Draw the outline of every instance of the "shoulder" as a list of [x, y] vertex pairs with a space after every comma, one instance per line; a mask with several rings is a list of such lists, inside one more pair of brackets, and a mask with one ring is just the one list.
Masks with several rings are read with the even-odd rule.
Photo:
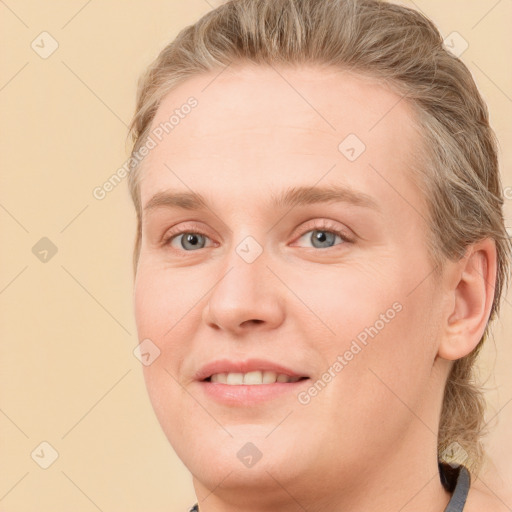
[[490, 492], [479, 488], [471, 487], [467, 499], [466, 504], [464, 508], [464, 512], [510, 512], [510, 509], [498, 498]]

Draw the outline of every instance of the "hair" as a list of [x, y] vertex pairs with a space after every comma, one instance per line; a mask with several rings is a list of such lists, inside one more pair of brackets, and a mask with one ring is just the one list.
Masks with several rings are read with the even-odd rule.
[[415, 10], [378, 0], [230, 0], [205, 15], [194, 24], [186, 27], [159, 54], [139, 79], [135, 114], [130, 125], [133, 147], [130, 160], [129, 188], [137, 213], [138, 223], [134, 254], [134, 274], [137, 267], [141, 244], [140, 163], [138, 152], [150, 134], [151, 125], [160, 103], [166, 94], [189, 77], [213, 71], [220, 71], [233, 63], [242, 64], [297, 66], [306, 65], [332, 66], [380, 81], [402, 96], [412, 107], [424, 141], [422, 164], [411, 172], [425, 199], [428, 213], [427, 226], [428, 253], [434, 266], [434, 275], [440, 277], [445, 260], [458, 261], [472, 244], [489, 237], [496, 242], [497, 270], [493, 302], [485, 330], [476, 348], [468, 355], [454, 362], [445, 386], [438, 436], [438, 458], [463, 463], [476, 474], [483, 460], [482, 436], [485, 432], [484, 416], [485, 404], [484, 396], [475, 374], [475, 358], [489, 333], [491, 321], [498, 315], [502, 296], [510, 278], [511, 244], [502, 213], [503, 195], [499, 172], [497, 140], [489, 124], [488, 110], [468, 69], [461, 60], [448, 51], [438, 30], [430, 20]]

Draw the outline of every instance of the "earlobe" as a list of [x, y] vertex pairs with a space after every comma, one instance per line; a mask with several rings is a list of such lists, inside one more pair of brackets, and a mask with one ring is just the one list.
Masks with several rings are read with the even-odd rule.
[[469, 354], [478, 344], [485, 330], [489, 317], [494, 297], [497, 265], [496, 258], [496, 245], [493, 239], [487, 238], [469, 246], [466, 254], [460, 261], [450, 266], [446, 277], [452, 285], [446, 290], [450, 296], [447, 302], [450, 306], [443, 319], [442, 337], [438, 351], [438, 356], [450, 360], [459, 359]]

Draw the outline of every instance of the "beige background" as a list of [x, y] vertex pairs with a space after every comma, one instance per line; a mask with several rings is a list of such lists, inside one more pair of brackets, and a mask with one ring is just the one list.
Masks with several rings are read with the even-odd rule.
[[[100, 201], [91, 194], [123, 164], [127, 156], [125, 136], [134, 105], [136, 79], [157, 52], [185, 26], [192, 23], [216, 4], [202, 0], [155, 0], [151, 2], [111, 0], [43, 1], [1, 0], [0, 9], [1, 64], [0, 68], [1, 148], [0, 220], [2, 229], [0, 272], [1, 349], [0, 358], [0, 511], [185, 511], [195, 500], [190, 476], [163, 436], [146, 395], [140, 364], [132, 352], [138, 342], [132, 312], [131, 256], [135, 217], [124, 182]], [[414, 4], [437, 23], [445, 37], [456, 30], [469, 45], [462, 58], [471, 69], [490, 108], [492, 121], [501, 143], [503, 186], [512, 186], [512, 81], [510, 21], [512, 17], [512, 0], [415, 0]], [[495, 340], [487, 345], [481, 364], [490, 402], [488, 418], [494, 418], [488, 449], [492, 460], [481, 478], [512, 511], [512, 381], [510, 368], [512, 363], [512, 299], [509, 293], [500, 321], [495, 324]], [[42, 263], [31, 249], [43, 237], [49, 238], [59, 251]], [[58, 44], [57, 50], [45, 60], [31, 47], [32, 40], [39, 54], [52, 48], [50, 36], [38, 36], [45, 30]], [[58, 452], [58, 458], [46, 470], [37, 465], [51, 460], [50, 448], [38, 446], [45, 440]], [[512, 189], [507, 189], [506, 224], [512, 226]]]

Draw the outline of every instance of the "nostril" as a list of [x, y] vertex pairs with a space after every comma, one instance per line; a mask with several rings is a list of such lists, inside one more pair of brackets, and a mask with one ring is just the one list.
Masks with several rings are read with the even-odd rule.
[[260, 324], [264, 322], [263, 320], [259, 319], [253, 319], [245, 321], [241, 324], [244, 325], [250, 323], [256, 324]]

